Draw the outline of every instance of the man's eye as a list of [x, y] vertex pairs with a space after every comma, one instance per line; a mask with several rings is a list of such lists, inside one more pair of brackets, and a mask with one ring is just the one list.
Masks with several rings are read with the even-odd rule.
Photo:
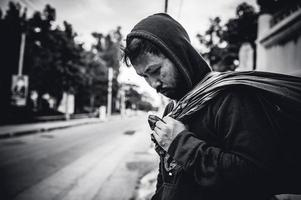
[[160, 72], [159, 71], [161, 68], [161, 66], [156, 68], [151, 72], [154, 73]]

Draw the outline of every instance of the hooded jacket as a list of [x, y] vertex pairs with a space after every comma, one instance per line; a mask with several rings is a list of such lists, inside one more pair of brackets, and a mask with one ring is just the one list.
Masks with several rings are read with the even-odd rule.
[[[292, 77], [280, 76], [273, 74], [258, 72], [246, 73], [214, 74], [204, 60], [191, 45], [188, 35], [182, 26], [166, 14], [155, 14], [139, 22], [127, 37], [127, 42], [133, 37], [146, 39], [158, 46], [161, 50], [175, 65], [183, 76], [188, 87], [191, 91], [174, 107], [171, 103], [166, 108], [165, 115], [171, 112], [171, 116], [184, 122], [189, 128], [178, 134], [171, 144], [168, 150], [168, 154], [177, 164], [169, 170], [165, 166], [165, 157], [161, 158], [156, 194], [153, 199], [171, 200], [186, 199], [190, 200], [199, 199], [205, 200], [230, 199], [268, 199], [272, 194], [291, 193], [300, 193], [301, 167], [300, 155], [301, 149], [299, 143], [301, 136], [298, 126], [301, 122], [300, 115], [300, 79]], [[191, 106], [193, 102], [197, 102], [196, 106]], [[288, 83], [292, 87], [285, 87]]]
[[200, 81], [211, 69], [205, 61], [200, 55], [192, 46], [188, 35], [184, 28], [180, 24], [167, 14], [162, 13], [158, 14], [152, 15], [144, 19], [137, 24], [127, 36], [127, 42], [132, 38], [141, 38], [146, 39], [155, 44], [163, 53], [166, 56], [174, 63], [180, 72], [183, 76], [188, 87], [190, 89]]

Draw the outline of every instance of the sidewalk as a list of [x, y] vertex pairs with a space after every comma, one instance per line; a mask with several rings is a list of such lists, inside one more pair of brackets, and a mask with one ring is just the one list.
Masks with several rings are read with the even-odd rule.
[[[159, 158], [153, 149], [152, 142], [147, 133], [149, 130], [148, 124], [144, 124], [129, 130], [134, 130], [133, 133], [126, 134], [126, 128], [120, 132], [118, 137], [114, 137], [114, 142], [105, 142], [57, 170], [47, 176], [21, 192], [16, 196], [15, 200], [23, 200], [27, 199], [36, 200], [44, 199], [85, 200], [148, 200], [145, 198], [141, 198], [140, 191], [137, 195], [137, 190], [140, 179], [151, 171], [155, 171], [154, 175], [156, 176]], [[108, 123], [110, 126], [119, 123], [123, 119], [118, 115], [107, 120], [114, 123]], [[147, 192], [153, 195], [154, 189], [148, 189]], [[95, 123], [100, 121], [97, 119], [90, 119]], [[127, 127], [128, 123], [124, 123], [125, 126]], [[0, 130], [4, 128], [0, 127]]]
[[[76, 126], [95, 123], [99, 123], [104, 122], [98, 118], [86, 118], [84, 119], [73, 119], [65, 121], [58, 121], [52, 122], [54, 121], [48, 122], [43, 122], [27, 124], [23, 124], [11, 125], [0, 126], [0, 139], [8, 138], [12, 137], [38, 133], [40, 132], [44, 132], [53, 130], [66, 128]], [[106, 119], [110, 121], [120, 117], [120, 115], [114, 115]]]

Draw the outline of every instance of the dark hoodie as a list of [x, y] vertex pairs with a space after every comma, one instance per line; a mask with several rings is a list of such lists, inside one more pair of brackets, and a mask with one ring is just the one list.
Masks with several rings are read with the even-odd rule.
[[[268, 74], [264, 73], [263, 79], [243, 78], [244, 85], [235, 79], [241, 75], [234, 73], [224, 78], [220, 75], [215, 84], [214, 79], [208, 83], [210, 90], [219, 92], [205, 106], [189, 115], [183, 122], [187, 125], [188, 129], [178, 134], [169, 147], [168, 154], [176, 164], [171, 168], [166, 167], [166, 156], [161, 157], [156, 193], [152, 200], [218, 200], [222, 199], [241, 200], [262, 200], [267, 199], [274, 194], [301, 192], [301, 173], [300, 146], [301, 137], [299, 125], [301, 121], [299, 100], [289, 101], [300, 96], [300, 79], [293, 78], [297, 87], [292, 87], [293, 93], [288, 92], [282, 83], [275, 88], [268, 86], [271, 82], [277, 83], [282, 79], [286, 79], [283, 75], [278, 80], [270, 79]], [[168, 58], [175, 63], [179, 70], [184, 76], [188, 86], [192, 89], [204, 78], [210, 76], [210, 69], [204, 60], [194, 49], [191, 45], [187, 34], [183, 27], [169, 16], [165, 14], [157, 14], [144, 19], [136, 25], [128, 36], [127, 41], [133, 37], [143, 38], [149, 40], [159, 47]], [[171, 112], [174, 108], [170, 103], [165, 110], [165, 114]], [[284, 94], [293, 94], [291, 98], [285, 98]], [[226, 83], [233, 78], [234, 76], [235, 81]], [[277, 93], [277, 88], [283, 92]], [[267, 93], [268, 89], [273, 92]]]
[[190, 89], [200, 81], [207, 73], [211, 71], [210, 67], [208, 65], [196, 50], [192, 46], [188, 35], [184, 28], [176, 21], [168, 15], [163, 13], [152, 15], [142, 20], [132, 29], [131, 33], [127, 35], [127, 43], [132, 37], [147, 39], [153, 43], [173, 62], [184, 77], [188, 87]]

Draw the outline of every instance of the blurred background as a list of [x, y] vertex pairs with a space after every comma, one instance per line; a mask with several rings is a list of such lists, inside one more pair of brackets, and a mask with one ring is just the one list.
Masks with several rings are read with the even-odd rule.
[[[121, 58], [126, 36], [134, 25], [142, 19], [154, 13], [165, 12], [169, 14], [182, 24], [188, 33], [193, 45], [211, 66], [214, 71], [230, 71], [259, 70], [301, 76], [301, 2], [297, 0], [213, 0], [209, 2], [204, 0], [130, 0], [126, 1], [118, 0], [0, 0], [0, 8], [0, 112], [0, 199], [149, 199], [154, 189], [158, 160], [148, 136], [147, 116], [151, 113], [160, 114], [169, 100], [158, 94], [141, 78], [137, 76], [132, 67], [126, 67]], [[292, 195], [277, 195], [278, 199], [300, 199], [300, 197]]]

